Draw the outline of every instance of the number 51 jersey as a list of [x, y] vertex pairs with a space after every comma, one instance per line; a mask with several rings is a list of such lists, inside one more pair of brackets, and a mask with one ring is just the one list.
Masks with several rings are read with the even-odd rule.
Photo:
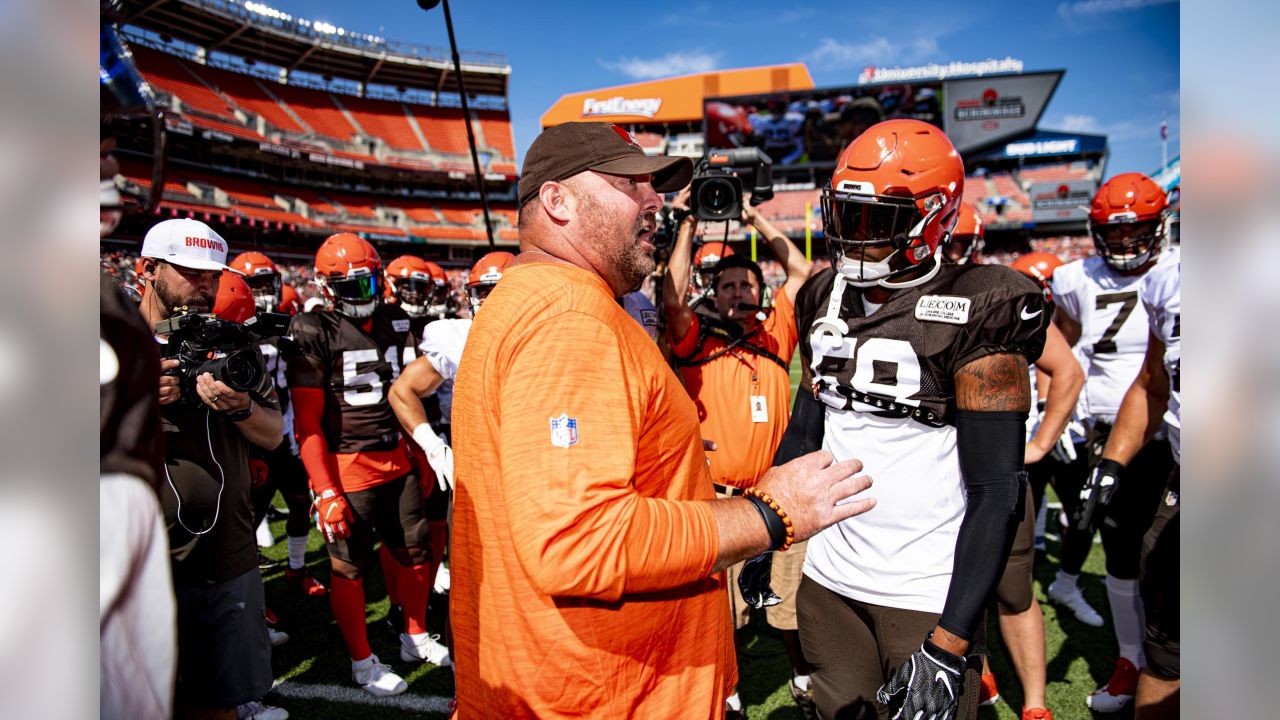
[[290, 386], [322, 388], [327, 392], [322, 425], [329, 453], [351, 453], [394, 450], [400, 443], [400, 427], [388, 400], [389, 389], [404, 365], [414, 359], [416, 342], [408, 316], [397, 306], [379, 305], [368, 320], [369, 332], [361, 322], [334, 312], [308, 312], [295, 315], [289, 333], [297, 355], [288, 359], [287, 373]]
[[805, 378], [798, 392], [815, 392], [825, 406], [823, 446], [840, 461], [858, 457], [875, 483], [870, 493], [878, 499], [875, 510], [828, 528], [809, 542], [804, 573], [837, 594], [873, 604], [925, 612], [941, 612], [950, 583], [956, 539], [965, 508], [965, 495], [956, 447], [954, 374], [967, 363], [994, 354], [1016, 354], [1034, 362], [1042, 352], [1049, 316], [1043, 292], [1019, 273], [1003, 266], [943, 265], [934, 277], [917, 287], [896, 290], [882, 306], [865, 305], [863, 293], [828, 268], [809, 280], [797, 295], [796, 313]]

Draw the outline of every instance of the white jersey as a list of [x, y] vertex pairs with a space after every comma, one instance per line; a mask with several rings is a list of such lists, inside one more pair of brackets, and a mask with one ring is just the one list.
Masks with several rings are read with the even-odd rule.
[[[1087, 376], [1080, 399], [1087, 415], [1102, 422], [1113, 423], [1124, 394], [1137, 376], [1145, 354], [1148, 334], [1146, 312], [1138, 298], [1138, 291], [1143, 275], [1125, 276], [1114, 271], [1097, 255], [1059, 267], [1054, 273], [1051, 282], [1054, 301], [1066, 314], [1081, 325], [1081, 335], [1074, 349]], [[1169, 261], [1166, 253], [1162, 255], [1156, 267]]]
[[651, 339], [657, 340], [658, 330], [658, 316], [656, 308], [646, 295], [641, 292], [637, 291], [622, 296], [621, 303], [626, 312], [642, 326]]
[[452, 393], [458, 367], [472, 322], [472, 319], [442, 319], [427, 324], [422, 331], [422, 339], [417, 348], [444, 380], [435, 393], [439, 403], [444, 423], [451, 423]]
[[876, 484], [870, 493], [877, 499], [877, 509], [857, 518], [830, 527], [808, 541], [804, 572], [821, 585], [845, 597], [877, 605], [940, 614], [949, 589], [957, 537], [967, 503], [956, 448], [955, 426], [929, 427], [904, 419], [878, 417], [869, 413], [840, 411], [827, 407], [823, 447], [838, 461], [856, 458], [864, 462], [864, 471], [873, 478], [892, 478]]
[[1148, 315], [1151, 333], [1164, 344], [1164, 366], [1169, 378], [1169, 400], [1164, 419], [1169, 429], [1169, 436], [1175, 460], [1180, 463], [1180, 254], [1177, 247], [1166, 251], [1163, 260], [1144, 277], [1140, 290], [1142, 303]]
[[259, 348], [266, 362], [266, 371], [273, 383], [282, 402], [283, 434], [288, 440], [292, 453], [297, 456], [299, 450], [294, 433], [294, 416], [293, 407], [287, 392], [288, 386], [286, 375], [287, 362], [280, 354], [277, 345], [273, 342], [261, 342]]

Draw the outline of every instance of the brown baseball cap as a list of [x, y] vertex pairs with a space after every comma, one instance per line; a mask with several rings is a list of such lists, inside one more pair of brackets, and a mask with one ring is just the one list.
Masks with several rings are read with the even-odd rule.
[[659, 192], [671, 192], [683, 188], [692, 179], [693, 165], [687, 157], [646, 156], [630, 132], [616, 125], [603, 122], [568, 122], [545, 130], [536, 138], [526, 153], [523, 170], [519, 179], [519, 206], [523, 206], [538, 193], [545, 182], [563, 180], [589, 169], [608, 174], [626, 176], [651, 175], [654, 189]]

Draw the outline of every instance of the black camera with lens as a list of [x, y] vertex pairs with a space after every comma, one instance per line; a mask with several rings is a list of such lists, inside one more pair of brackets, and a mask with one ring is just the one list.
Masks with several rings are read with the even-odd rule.
[[750, 203], [755, 206], [773, 198], [772, 159], [760, 149], [755, 147], [712, 150], [697, 166], [691, 184], [691, 211], [697, 219], [707, 221], [722, 221], [738, 219], [741, 215], [744, 190], [751, 191]]
[[200, 401], [195, 389], [196, 379], [206, 372], [238, 392], [247, 392], [259, 386], [266, 371], [265, 363], [258, 346], [262, 338], [285, 335], [291, 316], [281, 313], [259, 313], [242, 324], [224, 320], [210, 314], [184, 313], [157, 323], [156, 334], [169, 336], [162, 348], [163, 357], [179, 360], [179, 366], [166, 372], [180, 379], [180, 403], [195, 404]]

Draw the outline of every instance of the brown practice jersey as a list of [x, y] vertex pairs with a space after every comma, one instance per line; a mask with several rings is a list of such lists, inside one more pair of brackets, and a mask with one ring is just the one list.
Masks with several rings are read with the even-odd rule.
[[322, 426], [329, 453], [350, 453], [394, 450], [400, 443], [400, 427], [388, 400], [389, 389], [405, 365], [415, 359], [417, 342], [408, 317], [399, 307], [380, 304], [369, 319], [358, 320], [333, 312], [309, 312], [293, 316], [288, 337], [296, 351], [287, 354], [287, 376], [290, 387], [323, 388], [326, 392]]
[[814, 392], [830, 409], [858, 411], [887, 418], [905, 417], [930, 426], [954, 425], [955, 398], [954, 373], [967, 363], [990, 354], [1017, 353], [1032, 363], [1042, 352], [1050, 313], [1040, 289], [1019, 273], [1007, 267], [990, 265], [944, 265], [933, 278], [917, 287], [899, 289], [868, 317], [860, 289], [844, 283], [842, 297], [832, 300], [835, 272], [828, 268], [806, 282], [798, 294], [795, 305], [804, 378], [800, 391]]

